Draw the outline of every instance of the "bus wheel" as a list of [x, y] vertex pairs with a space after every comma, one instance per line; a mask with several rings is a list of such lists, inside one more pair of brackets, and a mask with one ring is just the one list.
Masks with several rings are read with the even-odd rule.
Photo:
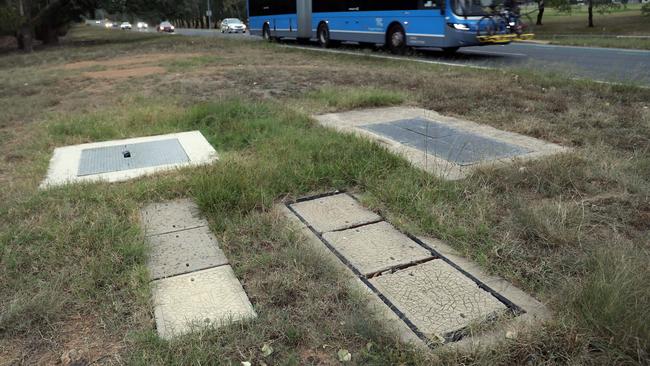
[[388, 32], [387, 39], [387, 46], [390, 51], [394, 54], [404, 54], [406, 51], [406, 36], [404, 31], [401, 25], [396, 24], [391, 26]]
[[270, 29], [268, 24], [264, 24], [263, 29], [262, 35], [264, 40], [271, 42], [272, 40]]
[[321, 23], [318, 28], [317, 33], [317, 37], [319, 45], [324, 48], [328, 48], [336, 46], [340, 43], [339, 42], [331, 40], [330, 38], [330, 34], [328, 26], [326, 23]]
[[458, 51], [459, 47], [444, 47], [446, 48], [442, 48], [443, 54], [447, 56], [450, 56], [454, 54]]

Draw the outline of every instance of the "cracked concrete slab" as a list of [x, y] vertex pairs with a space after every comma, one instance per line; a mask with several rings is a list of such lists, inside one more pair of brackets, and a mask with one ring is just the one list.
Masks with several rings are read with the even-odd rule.
[[473, 324], [480, 324], [491, 316], [503, 314], [507, 309], [505, 305], [489, 293], [480, 288], [470, 279], [441, 259], [438, 259], [372, 278], [369, 281], [430, 339], [442, 339], [448, 334], [462, 329]]
[[151, 247], [151, 251], [147, 265], [152, 279], [158, 279], [182, 274], [227, 264], [228, 260], [218, 245], [217, 240], [206, 225], [197, 228], [150, 236], [147, 239]]
[[380, 222], [342, 231], [330, 232], [323, 234], [324, 238], [356, 268], [363, 274], [368, 275], [394, 267], [432, 258], [431, 253], [427, 250], [386, 222]]
[[152, 282], [152, 287], [155, 319], [159, 335], [163, 338], [169, 339], [175, 336], [191, 332], [194, 328], [209, 326], [218, 327], [236, 321], [253, 318], [257, 316], [243, 288], [229, 265], [219, 267], [167, 278]]
[[178, 200], [149, 204], [141, 210], [141, 219], [147, 236], [161, 234], [203, 226], [207, 226], [208, 222], [200, 216], [200, 212], [197, 205], [191, 199], [178, 199]]
[[320, 233], [347, 228], [354, 226], [371, 222], [381, 220], [381, 217], [373, 212], [361, 206], [357, 200], [344, 193], [343, 193], [292, 204], [291, 207], [311, 225], [314, 229]]
[[[418, 108], [403, 107], [367, 109], [313, 116], [322, 125], [344, 132], [351, 133], [374, 140], [394, 153], [402, 156], [414, 165], [439, 177], [451, 180], [462, 179], [478, 167], [507, 164], [517, 160], [535, 159], [559, 153], [571, 151], [569, 148], [516, 133], [501, 130], [485, 125], [441, 115], [433, 111]], [[420, 124], [396, 131], [393, 127], [399, 127], [412, 120], [424, 120], [432, 122], [433, 129], [424, 134], [437, 140], [438, 132], [442, 136], [446, 130], [452, 130], [460, 136], [477, 136], [463, 140], [462, 147], [466, 146], [465, 140], [470, 141], [480, 151], [474, 151], [471, 159], [465, 157], [456, 162], [446, 159], [454, 148], [453, 143], [442, 141], [423, 150], [420, 140], [414, 140], [408, 135], [420, 132]], [[483, 155], [482, 138], [495, 142], [488, 145], [493, 146], [510, 145], [517, 154], [506, 154], [501, 157], [485, 161], [472, 161], [477, 156]], [[393, 133], [387, 133], [381, 128], [388, 123], [393, 124], [389, 128]], [[437, 152], [437, 147], [443, 150]]]

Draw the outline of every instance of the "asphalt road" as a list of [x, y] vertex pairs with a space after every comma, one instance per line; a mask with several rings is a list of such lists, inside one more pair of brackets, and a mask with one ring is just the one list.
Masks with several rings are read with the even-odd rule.
[[[501, 68], [530, 69], [556, 73], [569, 78], [588, 79], [605, 82], [633, 84], [645, 87], [650, 87], [650, 51], [606, 48], [561, 46], [527, 43], [513, 43], [508, 45], [499, 45], [461, 48], [455, 55], [449, 56], [444, 55], [440, 50], [432, 49], [426, 49], [418, 50], [414, 56], [409, 56], [411, 60], [432, 63], [438, 63], [462, 66], [474, 66], [492, 68]], [[243, 34], [223, 34], [217, 30], [193, 29], [180, 29], [176, 29], [175, 35], [227, 37], [253, 41], [261, 38]], [[345, 45], [339, 50], [323, 50], [329, 52], [355, 53], [362, 52], [357, 46]], [[379, 57], [392, 57], [386, 53], [377, 51], [370, 54]], [[291, 46], [302, 47], [288, 41], [287, 45]], [[310, 48], [316, 51], [321, 49], [315, 46]]]

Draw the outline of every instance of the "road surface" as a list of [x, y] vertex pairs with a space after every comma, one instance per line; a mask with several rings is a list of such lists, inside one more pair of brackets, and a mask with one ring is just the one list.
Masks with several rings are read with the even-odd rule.
[[[418, 50], [414, 56], [408, 56], [412, 60], [417, 61], [465, 66], [475, 66], [493, 68], [507, 68], [539, 70], [556, 73], [569, 78], [588, 79], [605, 82], [632, 84], [645, 87], [650, 87], [650, 51], [643, 50], [548, 45], [528, 43], [514, 43], [507, 45], [499, 45], [461, 48], [455, 55], [447, 56], [437, 49], [426, 49]], [[227, 37], [245, 40], [260, 40], [260, 38], [251, 36], [247, 34], [223, 34], [217, 30], [195, 29], [179, 29], [176, 29], [176, 35]], [[344, 45], [340, 50], [324, 50], [330, 52], [363, 53], [358, 47]], [[379, 57], [390, 56], [386, 53], [378, 51], [369, 54]], [[321, 49], [315, 46], [309, 48], [316, 51]], [[296, 45], [290, 41], [286, 43], [291, 46]]]

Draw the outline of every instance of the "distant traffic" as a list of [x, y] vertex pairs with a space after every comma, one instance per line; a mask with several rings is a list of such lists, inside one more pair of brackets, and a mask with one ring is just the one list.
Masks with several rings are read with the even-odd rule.
[[[246, 34], [248, 30], [247, 25], [241, 20], [237, 18], [227, 18], [217, 23], [217, 29], [213, 29], [213, 31], [220, 30], [221, 33], [233, 33]], [[89, 25], [102, 26], [108, 29], [134, 30], [133, 25], [127, 21], [114, 21], [107, 19], [103, 20], [90, 20], [85, 23]], [[176, 27], [169, 21], [163, 20], [154, 27], [156, 32], [173, 34], [176, 33]], [[136, 23], [135, 30], [149, 32], [150, 28], [148, 23], [143, 21], [137, 21]], [[185, 31], [194, 31], [198, 32], [205, 31], [211, 31], [207, 29], [194, 29]]]

